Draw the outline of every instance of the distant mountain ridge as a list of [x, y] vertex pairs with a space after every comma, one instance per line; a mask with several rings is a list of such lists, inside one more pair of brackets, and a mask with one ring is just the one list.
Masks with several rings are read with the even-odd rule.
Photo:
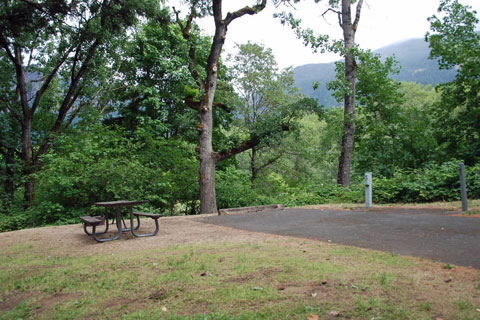
[[[401, 68], [400, 73], [392, 77], [399, 81], [417, 82], [425, 85], [429, 84], [434, 85], [441, 83], [452, 81], [456, 75], [456, 70], [440, 70], [437, 61], [428, 59], [430, 51], [428, 44], [424, 39], [412, 39], [397, 43], [379, 49], [373, 52], [379, 54], [384, 58], [394, 55], [398, 61]], [[330, 63], [308, 64], [294, 68], [294, 75], [295, 83], [302, 93], [318, 100], [320, 104], [328, 106], [339, 105], [325, 86], [327, 82], [334, 80], [335, 76], [335, 62]], [[320, 82], [318, 89], [313, 90], [313, 82]]]

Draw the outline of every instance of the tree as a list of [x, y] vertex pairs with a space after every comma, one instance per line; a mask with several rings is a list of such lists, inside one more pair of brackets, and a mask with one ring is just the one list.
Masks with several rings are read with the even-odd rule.
[[[306, 45], [310, 45], [315, 51], [320, 47], [322, 51], [327, 50], [341, 53], [345, 61], [345, 68], [344, 70], [345, 78], [348, 84], [348, 90], [345, 90], [344, 99], [344, 125], [338, 169], [337, 183], [347, 187], [350, 183], [350, 175], [354, 145], [355, 127], [355, 99], [357, 71], [357, 64], [355, 60], [356, 51], [355, 38], [359, 23], [363, 0], [329, 0], [330, 7], [322, 14], [324, 15], [330, 12], [337, 14], [339, 25], [343, 32], [343, 41], [339, 41], [329, 42], [329, 37], [325, 35], [316, 36], [312, 30], [301, 28], [301, 20], [297, 20], [292, 15], [280, 14], [282, 23], [289, 23], [295, 31], [298, 37], [303, 39]], [[314, 0], [318, 3], [321, 0]], [[301, 0], [295, 0], [296, 3]], [[351, 15], [354, 10], [354, 16]], [[357, 3], [355, 8], [354, 3]]]
[[[180, 19], [180, 13], [174, 9], [177, 18], [177, 22], [181, 29], [183, 36], [190, 43], [189, 58], [189, 70], [198, 87], [199, 97], [198, 104], [193, 101], [188, 105], [198, 112], [199, 123], [197, 127], [198, 133], [198, 152], [200, 160], [199, 176], [201, 213], [216, 213], [217, 209], [215, 193], [215, 167], [217, 163], [233, 155], [251, 148], [252, 141], [247, 141], [239, 147], [219, 153], [213, 150], [212, 136], [213, 128], [213, 112], [215, 96], [217, 85], [220, 56], [227, 34], [228, 26], [235, 20], [247, 14], [252, 15], [256, 14], [265, 8], [267, 0], [260, 1], [252, 7], [246, 6], [236, 11], [227, 13], [224, 18], [222, 8], [223, 0], [212, 0], [210, 5], [199, 0], [191, 0], [189, 13], [185, 20]], [[203, 76], [196, 67], [196, 48], [195, 37], [191, 33], [194, 19], [207, 14], [211, 10], [215, 25], [215, 31]]]
[[352, 160], [354, 146], [355, 126], [355, 99], [357, 71], [357, 65], [355, 59], [354, 49], [355, 43], [355, 36], [359, 21], [363, 0], [359, 0], [356, 9], [354, 21], [352, 22], [352, 0], [342, 0], [341, 9], [341, 13], [337, 12], [339, 19], [339, 24], [343, 31], [344, 43], [345, 71], [345, 78], [348, 82], [350, 87], [345, 93], [344, 98], [344, 128], [341, 146], [341, 153], [339, 159], [339, 166], [337, 179], [337, 183], [347, 187], [350, 183], [350, 175]]
[[134, 132], [141, 123], [142, 119], [155, 122], [166, 130], [160, 130], [165, 138], [177, 137], [184, 134], [189, 128], [194, 126], [194, 120], [184, 102], [185, 92], [195, 85], [188, 70], [188, 45], [183, 38], [179, 26], [170, 21], [170, 11], [164, 7], [155, 19], [149, 19], [146, 23], [136, 30], [132, 40], [126, 46], [122, 54], [117, 87], [122, 88], [117, 95], [116, 113], [112, 113], [109, 118], [103, 120], [105, 124], [117, 124], [126, 128], [128, 132]]
[[[240, 104], [237, 112], [239, 117], [242, 121], [249, 137], [259, 136], [259, 131], [263, 130], [262, 142], [252, 147], [250, 153], [250, 163], [251, 181], [254, 182], [260, 171], [272, 164], [282, 156], [284, 152], [278, 151], [260, 161], [262, 149], [268, 154], [269, 145], [278, 145], [282, 130], [282, 124], [285, 128], [290, 125], [290, 121], [300, 111], [297, 103], [306, 97], [298, 93], [298, 89], [294, 87], [293, 70], [289, 68], [284, 70], [279, 70], [274, 56], [271, 50], [262, 45], [248, 42], [249, 43], [237, 45], [238, 53], [230, 58], [230, 75], [240, 98]], [[269, 127], [270, 132], [265, 132], [265, 127]]]
[[[0, 21], [2, 28], [0, 32], [1, 62], [2, 72], [14, 69], [14, 74], [6, 82], [2, 81], [3, 89], [6, 93], [2, 95], [1, 110], [4, 118], [8, 118], [11, 123], [16, 122], [21, 130], [21, 141], [14, 146], [20, 148], [19, 152], [23, 167], [25, 206], [29, 206], [35, 197], [35, 174], [41, 166], [41, 158], [51, 147], [57, 137], [69, 127], [83, 110], [95, 103], [95, 98], [99, 98], [99, 90], [107, 78], [114, 76], [110, 66], [114, 62], [110, 59], [130, 27], [136, 23], [138, 14], [154, 11], [154, 4], [147, 1], [112, 0], [92, 1], [48, 1], [34, 2], [21, 0], [0, 3]], [[43, 121], [35, 122], [40, 116]]]
[[433, 16], [429, 18], [431, 26], [431, 32], [427, 33], [426, 37], [431, 49], [430, 58], [439, 60], [440, 67], [444, 69], [458, 68], [458, 72], [454, 81], [438, 86], [441, 93], [441, 101], [434, 107], [436, 133], [436, 137], [440, 147], [440, 152], [444, 159], [461, 158], [468, 164], [475, 164], [480, 157], [480, 35], [475, 30], [479, 20], [469, 6], [464, 6], [456, 0], [441, 0], [438, 11], [443, 17]]
[[[396, 131], [399, 109], [401, 102], [402, 96], [399, 90], [399, 83], [390, 77], [391, 74], [396, 74], [400, 71], [396, 60], [392, 57], [387, 57], [383, 63], [379, 54], [377, 55], [368, 50], [364, 51], [357, 49], [356, 54], [357, 67], [358, 71], [356, 76], [358, 81], [355, 86], [355, 95], [359, 110], [361, 114], [357, 115], [356, 124], [360, 124], [362, 131], [355, 136], [363, 136], [360, 142], [362, 154], [356, 157], [361, 162], [360, 167], [363, 169], [372, 170], [378, 162], [373, 160], [383, 158], [386, 156], [385, 148], [391, 145], [391, 138], [389, 142], [388, 137], [393, 137], [397, 135]], [[327, 84], [327, 88], [334, 91], [333, 95], [338, 102], [343, 101], [351, 89], [351, 83], [350, 79], [346, 78], [346, 62], [336, 62], [336, 80], [332, 81]], [[395, 150], [389, 150], [395, 152]]]

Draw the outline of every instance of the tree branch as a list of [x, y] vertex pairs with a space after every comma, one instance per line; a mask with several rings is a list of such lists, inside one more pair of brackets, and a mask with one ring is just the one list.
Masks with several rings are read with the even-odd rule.
[[33, 7], [41, 12], [45, 14], [48, 14], [48, 12], [38, 4], [34, 2], [26, 0], [20, 0], [23, 2]]
[[[262, 0], [262, 2], [252, 7], [247, 6], [232, 13], [229, 12], [226, 17], [224, 21], [224, 22], [227, 26], [234, 20], [247, 14], [252, 15], [256, 14], [264, 9], [267, 3], [267, 0]], [[221, 13], [221, 9], [219, 13], [220, 15]]]
[[25, 76], [22, 64], [22, 54], [20, 46], [18, 44], [14, 44], [14, 48], [15, 54], [14, 58], [15, 60], [15, 66], [17, 82], [17, 92], [19, 96], [23, 114], [25, 119], [31, 116], [30, 111], [28, 104], [27, 91], [26, 85]]
[[282, 157], [282, 156], [286, 153], [282, 152], [281, 153], [267, 161], [260, 166], [256, 167], [256, 170], [259, 171], [263, 170], [266, 167], [272, 164]]
[[218, 152], [213, 152], [213, 156], [215, 160], [216, 164], [235, 155], [250, 149], [256, 146], [260, 143], [260, 139], [259, 139], [255, 137], [251, 139], [243, 142], [242, 142], [240, 146], [233, 148], [217, 153]]
[[196, 52], [196, 48], [191, 36], [191, 31], [193, 20], [196, 16], [196, 11], [195, 9], [199, 2], [199, 0], [195, 0], [191, 7], [190, 12], [185, 25], [183, 23], [180, 18], [179, 13], [173, 6], [172, 8], [176, 16], [176, 20], [182, 32], [183, 38], [190, 44], [189, 53], [189, 62], [188, 67], [189, 71], [197, 85], [202, 92], [204, 88], [204, 84], [199, 75], [195, 67]]
[[[87, 70], [88, 65], [100, 43], [98, 37], [89, 49], [86, 57], [81, 66], [79, 71], [72, 82], [68, 91], [58, 112], [57, 118], [49, 133], [38, 150], [34, 158], [33, 162], [36, 167], [39, 164], [41, 156], [48, 151], [51, 146], [53, 139], [53, 135], [55, 135], [61, 128], [65, 118], [68, 112], [75, 102], [79, 96], [79, 92], [77, 89], [80, 81]], [[73, 121], [72, 117], [69, 122]]]
[[363, 0], [359, 0], [356, 9], [356, 13], [354, 22], [352, 26], [353, 30], [355, 31], [357, 28], [360, 18], [361, 11], [363, 3]]
[[186, 105], [192, 109], [197, 110], [199, 110], [200, 104], [200, 102], [196, 101], [194, 101], [192, 97], [187, 97], [185, 100]]
[[8, 113], [7, 112], [7, 111], [12, 114], [15, 119], [21, 124], [22, 122], [22, 120], [19, 114], [11, 107], [6, 99], [2, 98], [3, 102], [5, 103], [4, 112]]
[[[193, 100], [193, 98], [191, 97], [187, 97], [185, 100], [186, 105], [191, 108], [198, 111], [200, 107], [200, 102], [198, 101]], [[217, 107], [222, 109], [223, 110], [228, 113], [230, 113], [233, 111], [229, 107], [222, 103], [217, 102], [213, 102], [213, 107]]]
[[43, 95], [48, 88], [51, 82], [57, 73], [60, 68], [66, 60], [68, 56], [73, 49], [73, 47], [72, 47], [63, 55], [65, 56], [61, 57], [54, 68], [47, 77], [43, 83], [41, 87], [37, 92], [35, 96], [35, 99], [33, 103], [31, 109], [33, 114], [34, 113], [38, 106]]
[[8, 43], [6, 39], [2, 36], [0, 36], [0, 44], [4, 49], [6, 51], [7, 55], [12, 62], [13, 62], [16, 66], [17, 62], [13, 54], [8, 45]]
[[217, 107], [222, 109], [223, 110], [228, 113], [231, 113], [232, 111], [233, 110], [229, 108], [229, 107], [222, 103], [217, 102], [213, 102], [213, 107]]
[[326, 21], [325, 16], [329, 11], [336, 13], [338, 17], [338, 22], [341, 28], [343, 29], [343, 25], [341, 12], [333, 9], [332, 8], [328, 8], [322, 15], [322, 16]]

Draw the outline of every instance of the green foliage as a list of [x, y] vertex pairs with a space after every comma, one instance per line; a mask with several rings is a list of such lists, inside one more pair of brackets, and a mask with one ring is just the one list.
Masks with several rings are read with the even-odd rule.
[[[40, 82], [52, 69], [66, 50], [80, 50], [77, 56], [72, 52], [48, 84], [39, 101], [33, 121], [32, 148], [35, 158], [43, 143], [50, 142], [52, 149], [39, 158], [40, 171], [30, 177], [37, 179], [36, 200], [28, 210], [22, 205], [25, 177], [21, 151], [21, 122], [12, 111], [21, 111], [17, 96], [15, 70], [6, 50], [0, 51], [0, 88], [0, 100], [11, 103], [0, 106], [0, 189], [0, 231], [50, 224], [78, 222], [78, 216], [97, 212], [94, 202], [121, 199], [149, 199], [143, 210], [173, 214], [194, 214], [198, 212], [198, 159], [195, 151], [197, 115], [185, 102], [198, 102], [201, 94], [189, 70], [189, 44], [183, 37], [168, 8], [159, 9], [153, 1], [121, 1], [101, 14], [96, 1], [88, 2], [88, 7], [72, 8], [85, 2], [55, 5], [47, 1], [38, 3], [45, 10], [41, 13], [26, 2], [14, 1], [0, 5], [0, 19], [6, 24], [0, 36], [20, 41], [26, 58], [30, 49], [38, 55], [38, 60], [31, 64], [26, 78], [32, 98]], [[216, 174], [217, 205], [222, 208], [278, 203], [293, 206], [339, 202], [363, 203], [364, 199], [363, 173], [369, 171], [374, 172], [374, 201], [378, 203], [447, 201], [459, 199], [458, 161], [466, 161], [468, 194], [470, 198], [480, 198], [480, 177], [479, 46], [480, 36], [473, 30], [478, 18], [456, 0], [442, 0], [439, 8], [442, 18], [431, 17], [432, 31], [428, 36], [434, 59], [439, 57], [442, 68], [459, 67], [457, 79], [434, 90], [415, 83], [399, 83], [391, 78], [400, 71], [395, 58], [382, 59], [371, 52], [353, 48], [358, 67], [356, 133], [352, 184], [348, 190], [336, 184], [337, 162], [344, 120], [342, 108], [319, 109], [313, 100], [297, 93], [291, 69], [280, 70], [270, 49], [255, 43], [238, 45], [239, 53], [230, 58], [231, 68], [221, 63], [215, 100], [233, 111], [228, 114], [222, 106], [214, 109], [213, 148], [219, 153], [241, 148], [246, 142], [255, 144], [255, 148], [219, 163]], [[308, 44], [320, 50], [341, 51], [341, 44], [302, 28], [301, 22], [292, 16], [280, 15]], [[211, 42], [194, 23], [191, 32], [196, 48], [195, 71], [203, 78]], [[80, 74], [78, 69], [96, 38], [101, 42], [76, 88], [77, 100], [67, 100], [71, 77]], [[339, 102], [343, 100], [350, 87], [344, 79], [344, 64], [337, 63], [338, 78], [329, 84]], [[76, 33], [58, 21], [90, 16], [90, 25], [81, 25]], [[58, 118], [61, 103], [68, 101], [76, 108], [64, 113], [55, 136], [50, 133]], [[147, 19], [137, 26], [137, 14], [145, 13], [148, 7], [156, 19]], [[209, 1], [201, 1], [198, 16], [211, 14]], [[11, 12], [20, 12], [23, 24], [11, 23]], [[105, 13], [111, 14], [102, 28], [101, 17]], [[337, 7], [340, 1], [329, 1], [331, 8]], [[45, 31], [35, 37], [36, 29]]]
[[480, 54], [480, 36], [476, 31], [479, 20], [469, 6], [464, 6], [456, 0], [442, 0], [438, 10], [442, 17], [433, 16], [429, 18], [431, 25], [431, 33], [427, 33], [426, 37], [431, 48], [431, 58], [440, 58], [440, 67], [448, 69], [458, 68], [458, 72], [454, 81], [440, 86], [442, 95], [441, 101], [433, 109], [435, 117], [436, 138], [439, 143], [441, 150], [444, 159], [461, 158], [468, 164], [473, 165], [480, 159]]
[[[451, 161], [439, 165], [435, 164], [428, 165], [423, 169], [412, 171], [405, 171], [399, 170], [390, 178], [374, 176], [373, 181], [374, 188], [373, 201], [378, 203], [417, 202], [451, 201], [460, 199], [459, 182], [458, 161]], [[467, 190], [468, 196], [475, 199], [480, 197], [480, 187], [477, 181], [480, 173], [480, 163], [474, 166], [466, 168]]]
[[218, 208], [229, 208], [251, 206], [257, 204], [256, 194], [249, 176], [244, 172], [240, 170], [229, 167], [224, 170], [216, 170], [216, 195]]
[[[139, 21], [139, 17], [153, 17], [157, 11], [159, 2], [150, 0], [138, 1], [124, 0], [126, 1], [6, 1], [0, 3], [0, 74], [1, 98], [0, 122], [6, 125], [6, 138], [0, 138], [0, 151], [5, 184], [4, 190], [10, 201], [21, 182], [29, 184], [25, 189], [25, 204], [30, 205], [34, 198], [34, 175], [42, 164], [40, 159], [52, 147], [56, 137], [66, 130], [74, 121], [77, 116], [96, 108], [109, 99], [111, 94], [103, 92], [110, 88], [118, 66], [118, 52], [127, 39], [132, 29]], [[20, 175], [16, 169], [21, 166]], [[9, 170], [14, 164], [15, 170]]]
[[433, 119], [431, 110], [433, 102], [437, 100], [439, 95], [429, 87], [424, 87], [418, 84], [410, 83], [401, 83], [396, 90], [386, 94], [394, 96], [396, 100], [382, 104], [382, 99], [372, 99], [373, 105], [360, 106], [357, 119], [356, 146], [354, 157], [356, 170], [362, 172], [371, 171], [376, 175], [392, 176], [396, 168], [411, 169], [422, 168], [427, 162], [438, 160], [438, 145], [434, 136]]
[[125, 199], [145, 199], [150, 201], [144, 208], [152, 212], [176, 213], [176, 205], [180, 203], [185, 205], [197, 199], [198, 185], [196, 177], [197, 161], [192, 145], [179, 141], [158, 139], [158, 127], [146, 121], [133, 137], [127, 138], [122, 129], [112, 130], [100, 125], [94, 125], [58, 138], [60, 143], [54, 151], [45, 156], [45, 165], [37, 176], [37, 199], [35, 205], [27, 210], [12, 208], [9, 213], [0, 219], [1, 231], [45, 224], [78, 222], [78, 217], [88, 213], [94, 213], [96, 209], [93, 205], [95, 202]]
[[237, 109], [235, 113], [238, 120], [236, 124], [240, 129], [232, 131], [240, 134], [243, 138], [235, 138], [239, 142], [249, 141], [253, 146], [249, 156], [251, 177], [252, 181], [256, 179], [259, 173], [278, 160], [283, 156], [283, 145], [281, 141], [296, 128], [294, 120], [307, 111], [317, 110], [317, 105], [314, 100], [298, 93], [298, 89], [294, 87], [293, 72], [291, 67], [280, 71], [271, 49], [265, 48], [262, 44], [249, 43], [237, 45], [238, 53], [234, 56], [228, 57], [232, 66], [229, 71], [229, 75], [238, 94]]

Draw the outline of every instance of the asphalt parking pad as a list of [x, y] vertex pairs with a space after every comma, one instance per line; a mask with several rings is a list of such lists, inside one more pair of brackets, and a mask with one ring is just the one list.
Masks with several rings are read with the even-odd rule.
[[315, 239], [336, 243], [431, 259], [457, 265], [470, 266], [480, 269], [480, 218], [449, 216], [444, 210], [422, 209], [390, 209], [360, 210], [348, 210], [350, 211], [298, 209], [275, 210], [244, 214], [206, 217], [201, 219], [202, 222], [231, 227], [244, 230]]

